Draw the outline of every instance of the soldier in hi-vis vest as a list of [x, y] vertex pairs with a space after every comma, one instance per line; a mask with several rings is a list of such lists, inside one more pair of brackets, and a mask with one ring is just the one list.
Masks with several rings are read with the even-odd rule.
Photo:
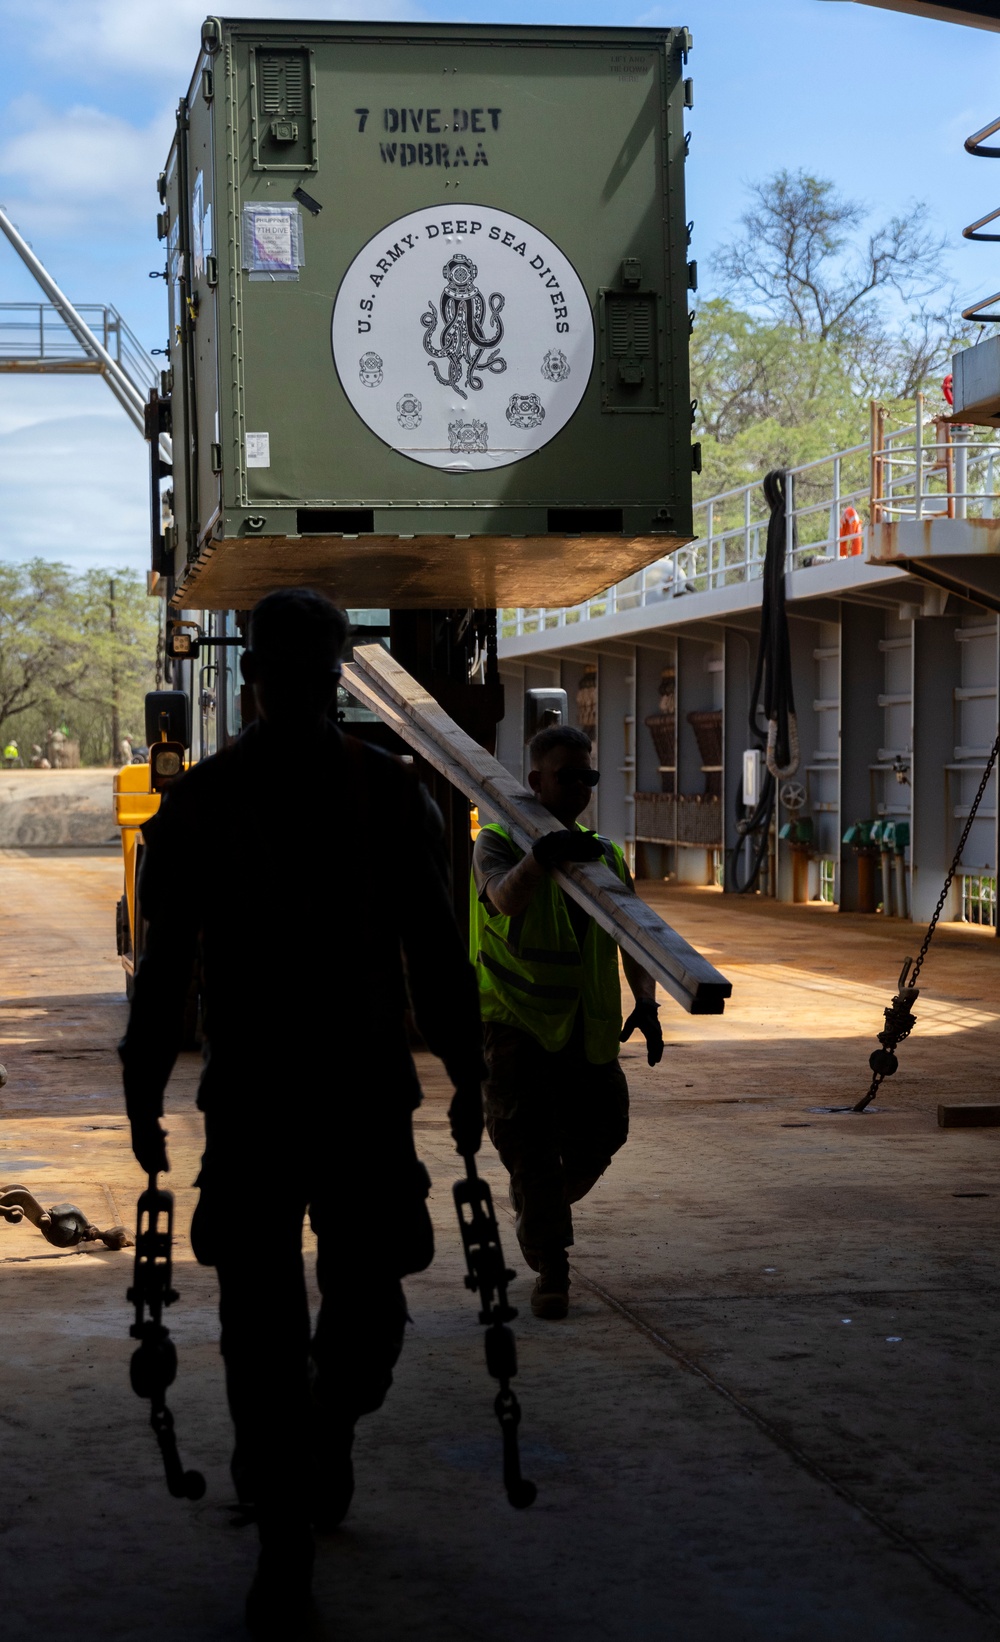
[[568, 1247], [574, 1242], [571, 1206], [592, 1188], [628, 1136], [628, 1086], [618, 1061], [619, 1045], [637, 1027], [646, 1039], [649, 1065], [657, 1064], [664, 1050], [653, 979], [626, 953], [621, 956], [636, 1005], [623, 1029], [617, 945], [553, 880], [550, 869], [565, 862], [604, 859], [630, 889], [633, 885], [620, 847], [578, 825], [599, 777], [591, 762], [591, 743], [585, 732], [563, 725], [541, 731], [531, 743], [530, 786], [566, 830], [542, 837], [525, 856], [500, 825], [483, 827], [474, 849], [470, 928], [471, 955], [477, 969], [488, 1075], [485, 1092], [487, 1129], [508, 1172], [518, 1240], [527, 1263], [538, 1275], [530, 1301], [535, 1316], [560, 1319], [567, 1315], [569, 1283]]

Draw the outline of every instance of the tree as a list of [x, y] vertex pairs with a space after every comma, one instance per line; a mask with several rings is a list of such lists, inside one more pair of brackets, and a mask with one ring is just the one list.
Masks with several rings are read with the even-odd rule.
[[134, 572], [91, 570], [78, 579], [77, 594], [82, 645], [71, 691], [77, 707], [82, 752], [87, 762], [117, 761], [122, 734], [143, 740], [143, 696], [153, 686], [159, 611], [158, 603], [148, 597], [143, 580]]
[[80, 745], [84, 763], [116, 761], [122, 732], [143, 740], [143, 694], [153, 686], [159, 610], [156, 602], [147, 597], [142, 579], [132, 571], [90, 571], [75, 577], [67, 566], [38, 559], [25, 564], [0, 564], [0, 738], [16, 734], [26, 754], [34, 742], [43, 746], [47, 731], [64, 720]]
[[701, 436], [726, 444], [752, 428], [770, 419], [789, 429], [800, 428], [819, 416], [836, 439], [842, 431], [847, 443], [857, 420], [857, 396], [837, 352], [814, 336], [801, 337], [794, 326], [753, 316], [721, 298], [704, 302], [699, 309], [691, 346], [692, 376], [698, 396], [698, 425]]
[[692, 342], [692, 383], [698, 402], [696, 433], [703, 445], [703, 470], [698, 489], [702, 497], [747, 484], [772, 467], [793, 466], [864, 441], [867, 433], [869, 400], [907, 401], [945, 371], [956, 337], [944, 313], [947, 282], [941, 278], [941, 242], [929, 229], [925, 206], [915, 205], [908, 215], [868, 229], [864, 205], [841, 196], [830, 181], [784, 170], [751, 187], [751, 203], [741, 220], [741, 233], [718, 251], [713, 262], [727, 294], [700, 304]]
[[832, 181], [782, 170], [750, 188], [753, 203], [741, 219], [743, 234], [718, 250], [713, 261], [727, 289], [759, 305], [775, 320], [794, 326], [800, 337], [864, 347], [873, 333], [881, 339], [886, 329], [888, 301], [891, 292], [905, 303], [922, 303], [942, 290], [941, 257], [947, 243], [929, 229], [927, 206], [917, 202], [906, 217], [898, 216], [856, 238], [869, 213], [863, 203], [840, 196]]
[[30, 729], [37, 720], [49, 719], [61, 711], [75, 670], [79, 647], [74, 579], [66, 566], [36, 559], [24, 564], [0, 563], [0, 739], [24, 733], [23, 725]]

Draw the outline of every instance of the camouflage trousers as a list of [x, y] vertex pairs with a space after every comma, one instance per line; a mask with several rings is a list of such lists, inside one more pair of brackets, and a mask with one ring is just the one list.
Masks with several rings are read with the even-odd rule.
[[528, 1265], [537, 1270], [540, 1257], [573, 1245], [572, 1206], [592, 1189], [628, 1136], [628, 1084], [618, 1060], [595, 1066], [586, 1059], [579, 1021], [566, 1048], [549, 1054], [530, 1035], [503, 1023], [487, 1022], [484, 1028], [484, 1045], [488, 1074], [484, 1092], [487, 1130], [509, 1175], [519, 1243]]
[[[236, 1442], [232, 1471], [240, 1493], [254, 1502], [262, 1541], [295, 1544], [306, 1531], [325, 1441], [350, 1432], [357, 1418], [380, 1407], [391, 1385], [408, 1317], [401, 1276], [428, 1266], [433, 1254], [433, 1236], [425, 1201], [429, 1180], [414, 1151], [410, 1111], [381, 1108], [372, 1124], [316, 1125], [301, 1111], [255, 1124], [206, 1112], [207, 1140], [190, 1240], [199, 1263], [216, 1266], [220, 1289], [221, 1348]], [[312, 1327], [302, 1252], [303, 1223], [307, 1212], [317, 1239], [316, 1277], [322, 1304]]]

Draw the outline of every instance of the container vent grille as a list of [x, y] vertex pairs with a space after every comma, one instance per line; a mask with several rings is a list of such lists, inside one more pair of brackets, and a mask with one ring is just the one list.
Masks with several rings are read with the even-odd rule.
[[303, 62], [300, 56], [288, 59], [285, 64], [285, 90], [286, 110], [287, 114], [298, 114], [304, 112]]
[[277, 113], [281, 111], [283, 86], [282, 63], [274, 59], [263, 59], [260, 64], [261, 72], [262, 98], [263, 110], [268, 113]]
[[314, 94], [310, 52], [303, 48], [278, 50], [263, 46], [255, 48], [252, 117], [252, 141], [254, 170], [311, 171], [316, 167], [316, 135], [312, 102]]
[[659, 328], [658, 323], [658, 297], [654, 291], [618, 291], [602, 291], [601, 327], [602, 331], [602, 405], [605, 410], [652, 411], [662, 408]]
[[612, 302], [611, 307], [610, 324], [612, 351], [615, 356], [623, 355], [629, 350], [630, 330], [630, 313], [629, 306], [622, 302]]
[[612, 298], [609, 303], [609, 324], [612, 354], [616, 357], [631, 354], [646, 359], [652, 354], [651, 310], [647, 302], [628, 297]]

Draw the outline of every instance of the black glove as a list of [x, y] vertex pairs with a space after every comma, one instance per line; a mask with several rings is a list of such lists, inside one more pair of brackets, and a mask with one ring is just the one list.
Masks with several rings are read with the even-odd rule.
[[143, 1118], [131, 1120], [131, 1136], [133, 1153], [144, 1172], [150, 1174], [169, 1172], [169, 1163], [166, 1151], [166, 1134], [157, 1118]]
[[600, 842], [595, 834], [574, 828], [546, 834], [536, 840], [532, 847], [532, 854], [539, 865], [548, 870], [567, 862], [591, 862], [599, 860], [603, 853]]
[[647, 1049], [647, 1059], [650, 1067], [657, 1065], [662, 1058], [664, 1047], [662, 1032], [658, 1019], [658, 1004], [652, 999], [644, 998], [637, 1001], [632, 1012], [624, 1023], [621, 1034], [621, 1042], [627, 1041], [637, 1027], [645, 1038]]
[[449, 1109], [449, 1120], [451, 1131], [457, 1150], [463, 1157], [478, 1152], [481, 1144], [484, 1122], [481, 1083], [477, 1081], [461, 1083], [456, 1087]]

